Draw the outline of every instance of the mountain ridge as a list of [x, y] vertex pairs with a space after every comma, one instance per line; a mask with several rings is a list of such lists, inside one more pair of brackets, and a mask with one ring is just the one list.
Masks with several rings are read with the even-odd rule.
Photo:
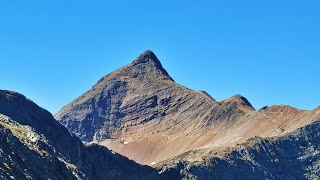
[[91, 89], [64, 107], [55, 115], [56, 119], [84, 141], [96, 143], [103, 145], [142, 164], [153, 164], [176, 156], [191, 150], [207, 147], [215, 148], [213, 149], [232, 147], [255, 136], [268, 137], [276, 136], [290, 132], [311, 122], [319, 116], [319, 110], [305, 111], [276, 106], [257, 111], [246, 98], [240, 95], [236, 95], [224, 100], [217, 101], [208, 94], [200, 91], [194, 91], [176, 83], [163, 68], [160, 62], [152, 51], [146, 51], [126, 66], [106, 75]]
[[[24, 96], [15, 92], [0, 90], [0, 161], [0, 179], [7, 179], [91, 179], [206, 179], [236, 179], [240, 178], [253, 179], [262, 179], [266, 178], [275, 179], [316, 179], [320, 177], [320, 163], [319, 159], [320, 151], [319, 141], [320, 117], [312, 122], [293, 131], [279, 136], [266, 138], [254, 137], [241, 144], [229, 148], [216, 150], [210, 147], [195, 149], [153, 165], [158, 172], [148, 166], [141, 166], [97, 144], [88, 144], [84, 145], [76, 138], [66, 142], [50, 137], [51, 130], [45, 132], [39, 127], [52, 128], [59, 134], [67, 131], [61, 124], [57, 127], [46, 124], [40, 124], [56, 120], [47, 117], [38, 112], [50, 113], [35, 104]], [[73, 160], [66, 150], [72, 147], [75, 142], [79, 152]], [[304, 112], [287, 106], [269, 107], [273, 110], [283, 112], [284, 110]], [[20, 119], [15, 120], [1, 113], [5, 113]], [[73, 136], [67, 132], [63, 137], [69, 140], [68, 136]], [[124, 145], [131, 142], [123, 141]], [[242, 100], [241, 96], [234, 97]], [[66, 143], [72, 145], [66, 147]], [[61, 146], [56, 145], [61, 142]]]

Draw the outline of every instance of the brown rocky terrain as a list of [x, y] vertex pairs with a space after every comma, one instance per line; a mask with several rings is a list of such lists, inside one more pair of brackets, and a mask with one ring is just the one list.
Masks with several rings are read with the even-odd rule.
[[[163, 161], [155, 166], [160, 173], [162, 178], [167, 179], [199, 179], [203, 180], [218, 179], [227, 179], [225, 180], [236, 179], [260, 180], [269, 179], [320, 179], [320, 120], [281, 136], [270, 138], [262, 138], [256, 137], [248, 140], [244, 143], [232, 148], [228, 148], [219, 152], [215, 152], [209, 149], [201, 149], [187, 152], [169, 160]], [[196, 161], [190, 162], [185, 159], [194, 159], [195, 156], [202, 156], [201, 161]]]
[[[142, 164], [155, 164], [193, 150], [206, 149], [218, 152], [222, 150], [245, 142], [249, 139], [258, 136], [263, 138], [284, 135], [296, 129], [311, 123], [315, 120], [320, 118], [320, 108], [310, 111], [299, 110], [289, 106], [272, 106], [256, 111], [245, 97], [237, 95], [225, 100], [217, 101], [204, 91], [194, 91], [178, 84], [171, 78], [153, 52], [147, 50], [130, 64], [111, 73], [102, 78], [87, 92], [60, 110], [54, 117], [83, 141], [101, 144], [125, 156]], [[196, 161], [202, 158], [201, 155], [187, 160]]]

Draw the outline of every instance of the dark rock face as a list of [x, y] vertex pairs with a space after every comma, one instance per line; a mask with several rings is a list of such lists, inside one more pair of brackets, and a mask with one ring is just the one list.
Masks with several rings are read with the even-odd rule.
[[162, 177], [168, 179], [180, 179], [184, 178], [189, 179], [320, 179], [320, 120], [313, 123], [297, 130], [287, 135], [278, 138], [270, 139], [251, 140], [253, 141], [235, 148], [230, 152], [226, 154], [224, 158], [214, 157], [208, 158], [204, 164], [188, 163], [181, 163], [172, 168], [173, 167], [166, 169], [165, 164], [162, 168]]
[[75, 160], [79, 155], [78, 147], [81, 143], [77, 137], [69, 133], [67, 129], [63, 128], [59, 123], [55, 121], [53, 117], [49, 112], [33, 103], [33, 102], [22, 95], [11, 91], [0, 90], [0, 113], [7, 116], [11, 118], [17, 122], [23, 125], [27, 125], [33, 128], [38, 132], [45, 135], [48, 140], [53, 143], [56, 149], [61, 152], [66, 159]]
[[[32, 178], [37, 179], [46, 179], [49, 177], [52, 179], [75, 179], [82, 177], [81, 174], [77, 174], [77, 172], [67, 168], [66, 164], [58, 159], [58, 155], [55, 151], [53, 147], [44, 139], [34, 139], [33, 141], [25, 139], [25, 141], [22, 140], [22, 138], [27, 138], [27, 134], [26, 137], [21, 137], [23, 132], [23, 128], [19, 129], [19, 126], [16, 124], [10, 124], [6, 121], [4, 121], [4, 118], [1, 114], [0, 121], [0, 162], [1, 160], [0, 169], [0, 179], [12, 179], [13, 177], [16, 179], [28, 179]], [[17, 134], [13, 134], [11, 130], [19, 131], [20, 129], [21, 136], [17, 136]], [[30, 130], [25, 129], [25, 133], [36, 134]], [[12, 129], [8, 128], [9, 125]]]
[[[30, 177], [38, 179], [138, 179], [157, 179], [157, 173], [151, 168], [140, 165], [118, 154], [112, 152], [106, 148], [96, 145], [85, 146], [77, 137], [69, 133], [69, 131], [55, 120], [49, 112], [39, 107], [31, 101], [19, 94], [14, 92], [0, 90], [0, 113], [1, 117], [0, 126], [0, 132], [1, 150], [0, 157], [6, 164], [1, 164], [0, 174], [5, 178], [11, 176], [23, 179]], [[70, 170], [69, 165], [75, 169]], [[31, 149], [26, 148], [27, 145]]]

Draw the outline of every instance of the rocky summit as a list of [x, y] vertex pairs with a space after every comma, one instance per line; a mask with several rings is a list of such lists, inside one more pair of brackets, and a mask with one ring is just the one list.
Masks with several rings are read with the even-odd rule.
[[[220, 152], [226, 149], [235, 147], [254, 137], [269, 138], [284, 135], [313, 122], [320, 117], [318, 109], [308, 111], [300, 110], [286, 105], [266, 107], [260, 110], [255, 110], [247, 99], [239, 94], [224, 100], [217, 101], [205, 91], [194, 91], [176, 83], [163, 67], [154, 53], [149, 50], [143, 53], [129, 64], [103, 77], [91, 89], [69, 104], [64, 107], [56, 114], [55, 118], [83, 141], [102, 145], [139, 163], [147, 165], [155, 165], [190, 151], [209, 148], [213, 152]], [[188, 156], [188, 161], [193, 162], [203, 159], [201, 155]]]

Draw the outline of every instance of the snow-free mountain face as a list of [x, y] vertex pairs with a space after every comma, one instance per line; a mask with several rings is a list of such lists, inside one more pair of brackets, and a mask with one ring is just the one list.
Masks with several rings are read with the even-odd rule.
[[[218, 179], [224, 179], [228, 180], [233, 179], [261, 180], [270, 179], [320, 179], [320, 122], [319, 120], [283, 136], [272, 138], [267, 138], [263, 139], [258, 137], [253, 138], [242, 144], [230, 149], [227, 149], [218, 153], [214, 152], [210, 152], [210, 149], [203, 149], [192, 151], [176, 157], [157, 165], [162, 177], [166, 179], [199, 179], [203, 180]], [[202, 156], [204, 160], [197, 162], [191, 162], [182, 160], [192, 156]]]
[[[285, 134], [312, 122], [319, 117], [320, 110], [305, 111], [286, 106], [272, 106], [256, 111], [245, 97], [237, 95], [225, 100], [217, 101], [204, 91], [194, 91], [174, 82], [153, 52], [147, 50], [130, 64], [111, 73], [100, 79], [96, 85], [84, 94], [60, 110], [54, 117], [83, 141], [98, 143], [107, 147], [142, 164], [155, 164], [192, 150], [204, 148], [210, 148], [214, 151], [220, 151], [225, 148], [232, 147], [245, 142], [249, 139], [256, 136], [265, 137], [272, 137]], [[192, 161], [198, 159], [188, 159]]]
[[75, 136], [69, 133], [67, 129], [56, 121], [49, 112], [41, 108], [31, 101], [22, 95], [11, 91], [0, 90], [0, 179], [101, 179], [157, 179], [158, 175], [153, 168], [142, 166], [120, 155], [110, 151], [106, 148], [95, 144], [86, 146]]

